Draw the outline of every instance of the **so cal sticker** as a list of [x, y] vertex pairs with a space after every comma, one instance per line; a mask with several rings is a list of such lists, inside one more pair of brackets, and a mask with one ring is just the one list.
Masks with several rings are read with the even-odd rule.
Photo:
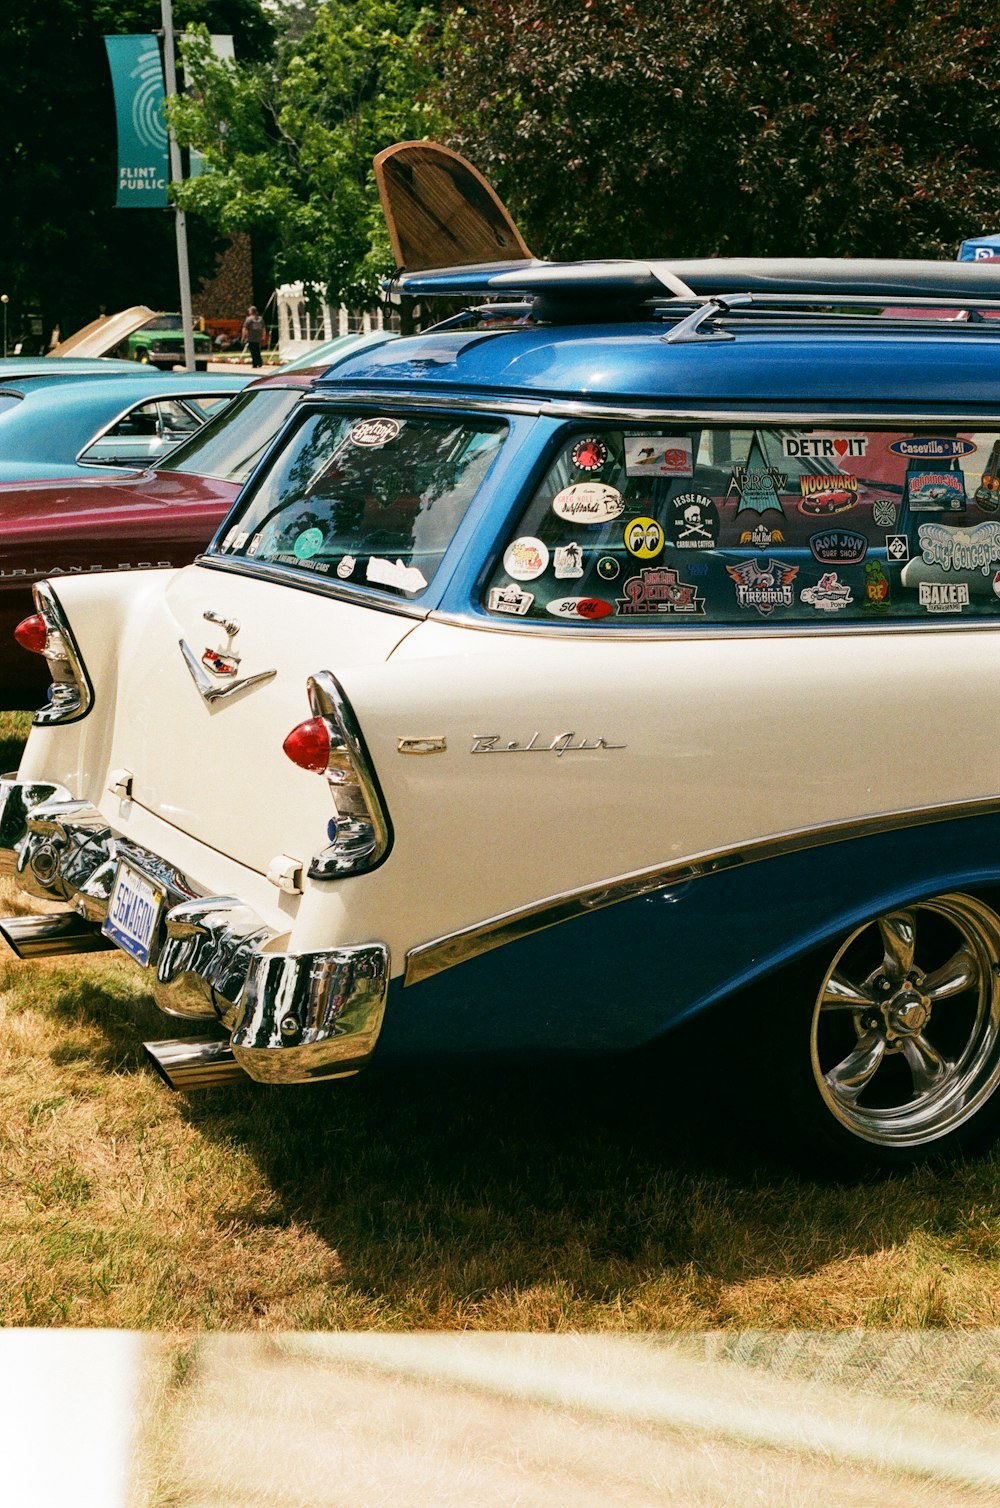
[[624, 499], [619, 491], [607, 484], [596, 482], [587, 482], [570, 485], [557, 493], [552, 502], [552, 510], [559, 517], [567, 521], [580, 524], [603, 524], [618, 518], [624, 510]]
[[535, 579], [545, 571], [549, 563], [549, 552], [547, 546], [540, 540], [534, 537], [527, 536], [516, 539], [508, 546], [503, 557], [504, 568], [511, 577], [519, 581], [527, 581]]
[[613, 610], [611, 603], [603, 599], [588, 597], [566, 597], [553, 600], [546, 604], [546, 611], [559, 618], [592, 621], [610, 616]]
[[690, 477], [693, 473], [693, 440], [689, 437], [643, 437], [627, 436], [624, 441], [625, 451], [625, 470], [627, 476], [659, 476]]

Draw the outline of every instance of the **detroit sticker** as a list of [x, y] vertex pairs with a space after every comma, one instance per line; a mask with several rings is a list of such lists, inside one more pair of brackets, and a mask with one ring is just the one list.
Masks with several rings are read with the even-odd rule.
[[622, 588], [624, 595], [617, 600], [619, 614], [656, 615], [662, 614], [677, 615], [704, 614], [705, 599], [698, 594], [694, 586], [680, 581], [676, 570], [669, 567], [659, 566], [643, 569], [636, 575], [625, 580]]

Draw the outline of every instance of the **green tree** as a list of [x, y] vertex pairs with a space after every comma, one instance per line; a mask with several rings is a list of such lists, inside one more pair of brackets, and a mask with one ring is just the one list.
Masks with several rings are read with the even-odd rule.
[[[160, 0], [3, 0], [5, 64], [0, 73], [0, 291], [10, 294], [11, 336], [16, 338], [29, 311], [36, 310], [46, 334], [57, 321], [65, 333], [97, 315], [102, 305], [112, 309], [140, 302], [173, 309], [179, 300], [172, 214], [164, 211], [114, 209], [117, 157], [115, 117], [110, 75], [102, 40], [103, 34], [155, 31], [160, 25]], [[240, 57], [259, 58], [271, 48], [272, 26], [259, 0], [175, 0], [177, 30], [199, 21], [214, 31], [232, 33]], [[213, 235], [194, 227], [192, 261], [194, 272], [212, 270]]]
[[352, 307], [370, 307], [377, 299], [378, 278], [393, 266], [372, 170], [374, 153], [394, 142], [433, 133], [440, 116], [423, 98], [433, 77], [433, 11], [397, 0], [323, 0], [304, 35], [288, 36], [273, 61], [227, 66], [212, 58], [205, 37], [184, 49], [194, 85], [193, 94], [176, 102], [173, 117], [179, 140], [202, 151], [211, 171], [183, 186], [178, 201], [220, 231], [265, 230], [272, 236], [277, 280], [298, 281]]
[[467, 0], [451, 18], [442, 51], [441, 109], [457, 123], [449, 143], [466, 153], [495, 184], [538, 254], [552, 256], [767, 254], [954, 256], [958, 240], [997, 226], [1000, 208], [1000, 15], [962, 0], [680, 0]]

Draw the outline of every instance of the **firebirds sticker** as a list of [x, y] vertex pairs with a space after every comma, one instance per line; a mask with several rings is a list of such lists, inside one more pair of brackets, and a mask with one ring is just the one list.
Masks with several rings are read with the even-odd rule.
[[753, 608], [763, 616], [769, 615], [778, 607], [793, 606], [795, 598], [792, 583], [798, 572], [798, 567], [772, 558], [762, 564], [758, 559], [753, 559], [725, 566], [727, 571], [734, 581], [737, 601], [741, 608]]

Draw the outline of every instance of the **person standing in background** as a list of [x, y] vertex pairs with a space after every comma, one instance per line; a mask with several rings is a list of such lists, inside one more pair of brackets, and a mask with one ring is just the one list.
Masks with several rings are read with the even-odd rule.
[[242, 329], [242, 341], [249, 351], [253, 368], [258, 368], [262, 366], [261, 346], [265, 335], [265, 324], [255, 305], [250, 305]]

